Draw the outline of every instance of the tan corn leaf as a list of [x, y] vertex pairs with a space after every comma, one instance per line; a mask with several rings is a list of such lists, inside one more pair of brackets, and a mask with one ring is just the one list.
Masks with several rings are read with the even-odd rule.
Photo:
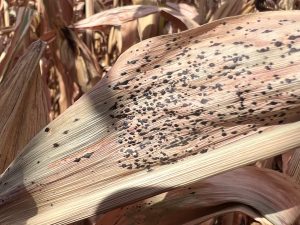
[[79, 83], [83, 91], [86, 92], [92, 88], [102, 77], [102, 72], [103, 72], [99, 65], [95, 56], [90, 50], [83, 42], [80, 38], [77, 37], [73, 31], [69, 30], [70, 33], [74, 43], [75, 43], [78, 50], [76, 57], [76, 62], [80, 61], [82, 65], [82, 68], [79, 67], [77, 63], [76, 67], [77, 75], [77, 79], [82, 81], [84, 81]]
[[0, 172], [2, 173], [15, 157], [41, 128], [45, 126], [48, 122], [48, 108], [46, 103], [47, 101], [44, 92], [38, 63], [45, 46], [45, 44], [39, 41], [31, 45], [31, 46], [17, 62], [8, 75], [4, 77], [3, 81], [0, 85], [0, 154]]
[[199, 27], [199, 24], [193, 20], [194, 19], [188, 17], [173, 9], [169, 8], [160, 8], [161, 15], [165, 17], [168, 21], [170, 21], [182, 30], [190, 29], [194, 28]]
[[292, 10], [296, 9], [296, 2], [299, 0], [279, 0], [277, 4], [278, 4], [279, 8], [285, 10]]
[[196, 7], [195, 6], [184, 3], [180, 3], [176, 4], [171, 2], [167, 2], [166, 5], [171, 8], [177, 11], [178, 11], [184, 16], [188, 18], [192, 18], [195, 22], [200, 23], [200, 17], [199, 12], [198, 12]]
[[143, 17], [147, 15], [155, 13], [158, 11], [158, 7], [154, 6], [146, 6], [132, 5], [134, 6], [130, 6], [114, 8], [95, 14], [92, 16], [79, 21], [74, 24], [74, 28], [79, 29], [95, 28], [94, 29], [104, 26], [119, 26], [124, 23]]
[[19, 7], [18, 12], [16, 20], [15, 29], [13, 37], [11, 41], [7, 46], [5, 51], [4, 56], [1, 56], [0, 69], [0, 83], [1, 83], [4, 77], [10, 70], [13, 66], [14, 64], [20, 49], [23, 45], [24, 40], [27, 34], [28, 34], [28, 30], [30, 27], [33, 14], [33, 10], [29, 8], [25, 7]]
[[[157, 36], [159, 34], [160, 18], [158, 13], [156, 13], [137, 19], [138, 25], [137, 23], [137, 28], [139, 35], [140, 40], [144, 40], [148, 38]], [[155, 0], [134, 0], [132, 1], [134, 5], [150, 5], [155, 6], [157, 5], [157, 1]]]
[[236, 0], [223, 0], [215, 1], [199, 0], [195, 2], [199, 13], [199, 19], [198, 23], [203, 24], [207, 23], [207, 22], [226, 17], [249, 13], [251, 12], [255, 12], [255, 7], [254, 0], [244, 0], [240, 1]]
[[[122, 42], [123, 37], [122, 39], [121, 27], [119, 26], [115, 26], [117, 27], [111, 27], [111, 28], [108, 39], [108, 51], [107, 49], [108, 54], [112, 54], [114, 51], [114, 47], [116, 47], [118, 51], [116, 52], [121, 53], [122, 51], [122, 46], [123, 48]], [[124, 24], [131, 23], [129, 22], [128, 22]], [[128, 29], [127, 31], [129, 31]], [[125, 26], [126, 28], [126, 25]]]
[[299, 12], [283, 12], [253, 14], [224, 19], [181, 33], [156, 37], [140, 42], [122, 54], [106, 76], [90, 91], [40, 133], [25, 147], [22, 155], [13, 162], [11, 169], [2, 175], [0, 181], [0, 223], [5, 224], [16, 224], [27, 219], [27, 224], [64, 224], [102, 213], [147, 197], [171, 190], [238, 167], [280, 154], [286, 151], [300, 146], [300, 124], [299, 120], [300, 106], [300, 76], [299, 71], [300, 63]]
[[256, 8], [255, 7], [255, 0], [248, 0], [243, 6], [241, 12], [241, 14], [245, 14], [250, 13], [257, 12]]
[[132, 45], [150, 37], [156, 36], [159, 34], [160, 18], [158, 14], [160, 12], [166, 18], [174, 24], [184, 30], [188, 28], [193, 28], [199, 26], [196, 22], [183, 15], [179, 12], [168, 8], [161, 8], [149, 5], [137, 5], [133, 6], [129, 6], [111, 9], [94, 15], [94, 16], [88, 18], [80, 21], [73, 26], [78, 29], [86, 29], [90, 28], [95, 29], [102, 29], [108, 26], [116, 26], [110, 29], [108, 47], [108, 53], [112, 55], [114, 48], [117, 48], [118, 53], [122, 53]]
[[[271, 170], [252, 167], [245, 167], [206, 179], [198, 183], [155, 196], [107, 213], [97, 221], [97, 225], [136, 225], [140, 224], [145, 225], [162, 225], [183, 224], [195, 219], [204, 221], [211, 217], [234, 211], [244, 212], [258, 221], [265, 224], [276, 224], [280, 225], [294, 224], [300, 214], [300, 187], [292, 183], [291, 180], [279, 173]], [[230, 215], [226, 214], [226, 220], [224, 217], [222, 223], [235, 224]], [[256, 211], [250, 210], [255, 209]]]
[[80, 30], [89, 28], [90, 29], [95, 29], [95, 30], [104, 28], [107, 26], [119, 26], [124, 23], [144, 17], [148, 15], [157, 13], [161, 12], [163, 16], [178, 24], [182, 27], [186, 29], [187, 28], [193, 28], [199, 26], [196, 22], [189, 18], [185, 17], [177, 11], [169, 8], [160, 7], [148, 5], [134, 5], [130, 6], [126, 6], [117, 8], [110, 9], [96, 14], [90, 17], [77, 22], [72, 27]]
[[218, 8], [212, 15], [210, 19], [210, 21], [213, 21], [222, 18], [230, 16], [239, 15], [243, 6], [243, 5], [245, 2], [246, 1], [236, 0], [225, 0], [227, 1], [222, 1], [221, 5]]

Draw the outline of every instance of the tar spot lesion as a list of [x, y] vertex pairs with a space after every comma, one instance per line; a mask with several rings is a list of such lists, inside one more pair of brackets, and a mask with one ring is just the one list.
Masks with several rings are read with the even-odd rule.
[[83, 156], [83, 158], [89, 158], [95, 153], [93, 152], [87, 152], [89, 153], [85, 153]]
[[54, 143], [53, 146], [55, 148], [59, 147], [59, 144], [58, 143]]

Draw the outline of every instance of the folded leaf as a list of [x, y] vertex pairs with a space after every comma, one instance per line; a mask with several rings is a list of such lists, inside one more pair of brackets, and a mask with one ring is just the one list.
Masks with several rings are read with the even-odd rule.
[[300, 106], [300, 81], [299, 67], [300, 45], [299, 12], [271, 12], [223, 19], [185, 32], [152, 38], [139, 43], [122, 54], [116, 63], [102, 81], [35, 137], [24, 149], [23, 153], [0, 178], [0, 223], [5, 224], [14, 224], [23, 218], [29, 224], [64, 224], [104, 212], [147, 197], [160, 193], [266, 158], [276, 155], [300, 146], [300, 124], [299, 120]]
[[[204, 221], [209, 219], [209, 216], [235, 211], [244, 212], [258, 221], [268, 223], [268, 220], [274, 224], [294, 224], [299, 216], [300, 206], [300, 186], [295, 185], [286, 177], [279, 173], [268, 169], [261, 169], [254, 167], [246, 167], [215, 176], [207, 179], [198, 183], [155, 196], [150, 198], [116, 210], [107, 213], [98, 220], [96, 224], [107, 225], [111, 224], [120, 225], [136, 225], [140, 224], [147, 225], [162, 225], [182, 224], [195, 219]], [[256, 211], [250, 210], [255, 209]]]

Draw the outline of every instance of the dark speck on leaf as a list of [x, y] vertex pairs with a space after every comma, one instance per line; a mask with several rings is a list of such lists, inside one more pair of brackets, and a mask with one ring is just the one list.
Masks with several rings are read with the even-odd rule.
[[291, 35], [291, 37], [290, 35], [288, 39], [290, 40], [294, 40], [298, 38], [300, 38], [300, 35]]
[[75, 158], [74, 162], [79, 162], [81, 159], [82, 158]]
[[87, 153], [82, 156], [85, 158], [90, 158], [92, 156], [94, 152], [90, 152], [92, 153]]
[[58, 143], [54, 143], [53, 146], [55, 148], [59, 147], [59, 144]]
[[284, 44], [282, 42], [278, 41], [277, 41], [273, 44], [277, 47], [280, 47]]
[[205, 104], [209, 101], [206, 99], [202, 99], [201, 102], [203, 104]]

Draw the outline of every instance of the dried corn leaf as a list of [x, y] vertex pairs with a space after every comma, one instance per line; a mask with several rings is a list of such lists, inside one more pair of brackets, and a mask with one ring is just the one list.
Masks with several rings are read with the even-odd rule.
[[[266, 224], [270, 223], [281, 225], [294, 224], [300, 214], [300, 185], [296, 186], [286, 177], [279, 173], [271, 170], [255, 168], [256, 167], [245, 167], [206, 179], [193, 185], [178, 189], [149, 198], [130, 205], [107, 213], [97, 221], [97, 224], [106, 225], [112, 224], [119, 225], [136, 225], [140, 224], [147, 225], [162, 225], [182, 224], [195, 219], [204, 221], [213, 216], [221, 215], [225, 213], [236, 211], [244, 212], [259, 222]], [[256, 211], [250, 210], [255, 209]]]
[[[120, 34], [122, 37], [122, 42], [121, 40], [122, 45], [121, 50], [120, 52], [122, 53], [123, 52], [133, 45], [136, 44], [141, 41], [137, 28], [138, 22], [137, 20], [135, 20], [122, 24], [122, 26], [120, 28]], [[112, 28], [113, 30], [113, 27]]]
[[[299, 4], [299, 0], [279, 0], [277, 4], [278, 5], [280, 9], [287, 10], [292, 10], [297, 9], [296, 7], [297, 5], [297, 1], [298, 3]], [[268, 0], [271, 2], [273, 1], [274, 3], [274, 0]], [[275, 5], [276, 3], [278, 1], [275, 1]], [[298, 4], [298, 8], [299, 6]]]
[[28, 30], [30, 27], [33, 14], [33, 10], [29, 8], [20, 7], [18, 10], [18, 14], [17, 16], [14, 35], [11, 41], [7, 46], [4, 55], [1, 56], [0, 69], [0, 84], [4, 77], [10, 70], [13, 66], [16, 61], [15, 61], [20, 49], [23, 45], [23, 42], [25, 38], [28, 33]]
[[44, 48], [44, 43], [40, 42], [36, 42], [31, 46], [17, 62], [9, 74], [5, 77], [0, 85], [0, 168], [0, 172], [2, 173], [15, 157], [41, 128], [45, 126], [48, 122], [48, 108], [46, 102], [47, 102], [44, 91], [38, 63]]
[[[158, 36], [159, 32], [160, 20], [159, 14], [157, 13], [156, 13], [137, 19], [138, 25], [137, 23], [137, 28], [139, 35], [140, 40], [144, 40], [148, 38]], [[151, 5], [155, 6], [157, 5], [157, 1], [155, 0], [134, 0], [132, 1], [134, 5]]]
[[147, 5], [133, 5], [131, 6], [127, 6], [116, 8], [111, 9], [95, 14], [88, 18], [82, 20], [75, 23], [73, 27], [80, 30], [89, 28], [90, 29], [102, 29], [108, 26], [119, 26], [124, 23], [144, 17], [148, 15], [157, 13], [161, 12], [163, 16], [168, 18], [170, 20], [175, 23], [183, 29], [192, 28], [199, 26], [195, 21], [184, 16], [179, 12], [172, 9]]
[[91, 216], [160, 193], [266, 158], [271, 157], [300, 146], [300, 131], [299, 110], [300, 106], [299, 71], [300, 42], [298, 26], [300, 14], [296, 12], [271, 12], [223, 19], [186, 32], [153, 38], [142, 42], [127, 50], [119, 59], [104, 79], [94, 89], [84, 96], [40, 133], [26, 146], [23, 153], [1, 177], [0, 194], [0, 220], [2, 224], [13, 224], [26, 219], [28, 224], [46, 224], [57, 223], [64, 224]]
[[238, 15], [241, 13], [243, 6], [245, 3], [245, 1], [237, 0], [229, 0], [225, 1], [221, 1], [220, 5], [216, 11], [211, 16], [209, 21], [213, 21], [218, 19], [230, 16]]
[[199, 0], [195, 2], [199, 13], [199, 17], [200, 17], [198, 21], [200, 24], [204, 24], [210, 21], [226, 17], [249, 13], [251, 12], [255, 12], [254, 1], [255, 0], [241, 0], [243, 1], [237, 0], [223, 0], [211, 1], [203, 0]]
[[192, 18], [195, 22], [200, 23], [200, 17], [199, 12], [198, 12], [196, 7], [195, 6], [183, 3], [179, 3], [177, 4], [170, 2], [166, 2], [166, 5], [171, 8], [177, 11], [178, 11], [184, 16], [188, 18]]

